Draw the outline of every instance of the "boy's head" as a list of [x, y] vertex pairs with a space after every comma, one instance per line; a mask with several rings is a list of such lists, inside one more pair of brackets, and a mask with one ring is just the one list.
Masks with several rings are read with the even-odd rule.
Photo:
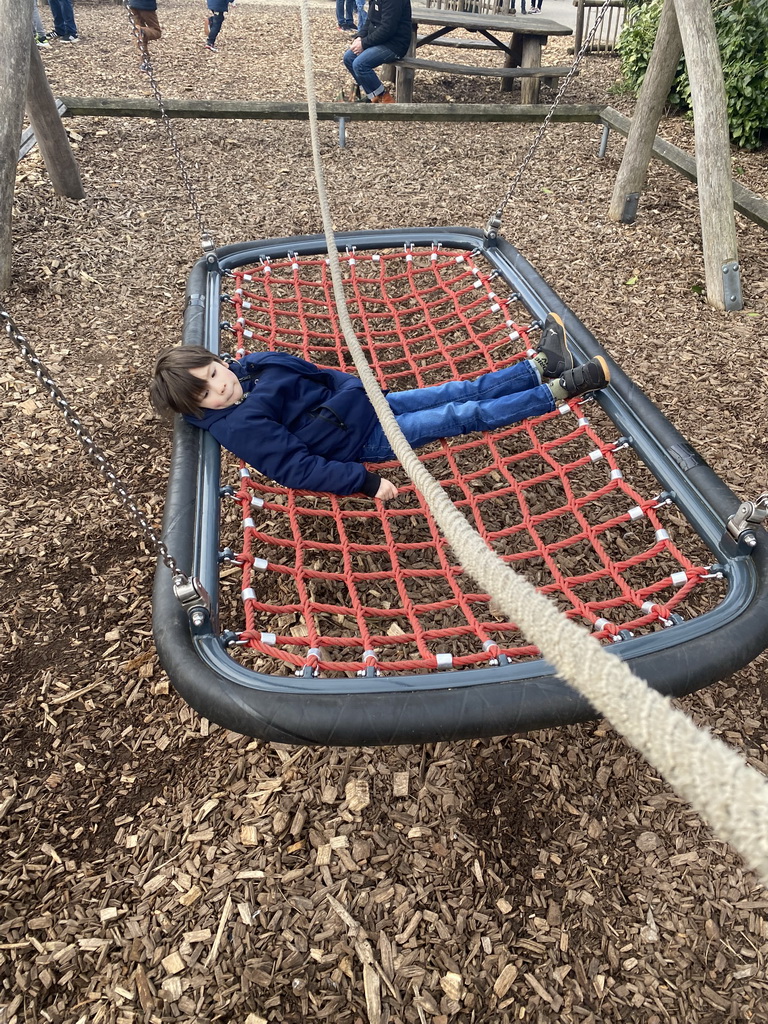
[[202, 346], [196, 345], [166, 348], [157, 357], [150, 389], [150, 400], [155, 411], [165, 416], [175, 413], [200, 417], [204, 409], [220, 409], [235, 404], [242, 399], [243, 394], [239, 379], [227, 366], [225, 362]]

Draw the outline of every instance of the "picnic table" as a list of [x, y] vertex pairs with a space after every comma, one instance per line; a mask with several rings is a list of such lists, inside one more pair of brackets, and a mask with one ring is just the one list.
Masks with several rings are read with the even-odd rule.
[[[417, 70], [433, 70], [446, 73], [498, 77], [503, 91], [510, 91], [514, 79], [521, 79], [521, 103], [529, 104], [538, 102], [540, 81], [544, 80], [551, 84], [568, 73], [570, 66], [542, 66], [542, 50], [549, 36], [573, 34], [571, 28], [539, 16], [530, 16], [468, 12], [429, 7], [413, 6], [412, 11], [412, 41], [407, 55], [395, 65], [397, 102], [412, 102], [414, 77]], [[490, 49], [504, 53], [504, 65], [495, 67], [451, 63], [424, 59], [417, 55], [417, 50], [426, 45], [452, 46], [461, 49]], [[470, 34], [457, 37], [452, 35], [457, 29]], [[426, 34], [418, 34], [425, 26], [433, 28]], [[500, 35], [508, 36], [508, 41], [501, 40]]]

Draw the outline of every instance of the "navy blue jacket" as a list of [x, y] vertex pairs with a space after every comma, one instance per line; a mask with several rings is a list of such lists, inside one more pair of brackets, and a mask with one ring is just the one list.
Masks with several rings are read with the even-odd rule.
[[152, 11], [157, 11], [157, 0], [131, 0], [129, 7], [137, 10]]
[[220, 410], [202, 410], [202, 418], [186, 415], [186, 422], [210, 432], [222, 446], [269, 478], [287, 487], [343, 494], [361, 492], [374, 497], [381, 481], [381, 477], [367, 471], [359, 461], [359, 456], [377, 420], [376, 414], [359, 379], [336, 369], [323, 369], [302, 359], [283, 353], [264, 352], [251, 354], [227, 364], [240, 380], [245, 397], [239, 404]]
[[410, 0], [369, 0], [366, 22], [359, 34], [364, 49], [383, 44], [392, 49], [398, 57], [403, 57], [409, 48], [412, 35], [412, 17]]

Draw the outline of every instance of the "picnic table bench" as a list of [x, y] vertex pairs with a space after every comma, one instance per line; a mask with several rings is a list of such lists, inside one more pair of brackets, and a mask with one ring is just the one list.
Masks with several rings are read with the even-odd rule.
[[[503, 91], [510, 91], [514, 79], [521, 78], [521, 104], [537, 103], [540, 82], [555, 83], [570, 70], [569, 66], [542, 66], [541, 52], [550, 35], [572, 35], [572, 29], [548, 19], [538, 17], [534, 20], [523, 16], [459, 11], [437, 8], [414, 6], [412, 10], [412, 41], [407, 55], [394, 65], [397, 102], [412, 102], [414, 77], [417, 70], [432, 70], [450, 74], [499, 77]], [[504, 53], [504, 66], [458, 64], [430, 60], [416, 56], [417, 50], [426, 45], [454, 46], [461, 49], [498, 49]], [[450, 35], [457, 29], [482, 37], [477, 39]], [[419, 29], [425, 26], [435, 26], [434, 31], [419, 35]], [[510, 34], [509, 43], [500, 39], [498, 34]]]

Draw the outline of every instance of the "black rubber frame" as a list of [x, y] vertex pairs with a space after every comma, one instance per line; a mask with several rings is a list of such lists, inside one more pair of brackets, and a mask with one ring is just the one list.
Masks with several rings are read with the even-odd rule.
[[[211, 615], [194, 628], [174, 593], [170, 571], [159, 562], [154, 591], [153, 630], [161, 662], [179, 694], [204, 717], [231, 730], [268, 741], [336, 745], [377, 745], [442, 741], [517, 733], [596, 718], [594, 709], [544, 661], [411, 676], [316, 678], [266, 675], [249, 670], [229, 656], [219, 636], [217, 622], [219, 491], [219, 447], [210, 435], [180, 421], [176, 424], [163, 530], [165, 542], [183, 572], [199, 578], [212, 597]], [[742, 553], [726, 532], [726, 522], [741, 502], [641, 391], [607, 355], [589, 331], [512, 245], [463, 227], [346, 233], [336, 236], [337, 248], [392, 249], [408, 244], [482, 252], [537, 320], [551, 310], [561, 315], [576, 354], [583, 359], [602, 354], [609, 361], [613, 385], [599, 396], [600, 404], [685, 515], [726, 573], [729, 591], [717, 608], [680, 625], [610, 646], [610, 653], [629, 662], [635, 672], [661, 693], [677, 697], [716, 682], [749, 663], [768, 646], [768, 544], [764, 530], [758, 530], [752, 553]], [[307, 256], [327, 251], [322, 235], [251, 242], [223, 248], [198, 262], [189, 277], [183, 341], [219, 349], [220, 272], [289, 253]]]

